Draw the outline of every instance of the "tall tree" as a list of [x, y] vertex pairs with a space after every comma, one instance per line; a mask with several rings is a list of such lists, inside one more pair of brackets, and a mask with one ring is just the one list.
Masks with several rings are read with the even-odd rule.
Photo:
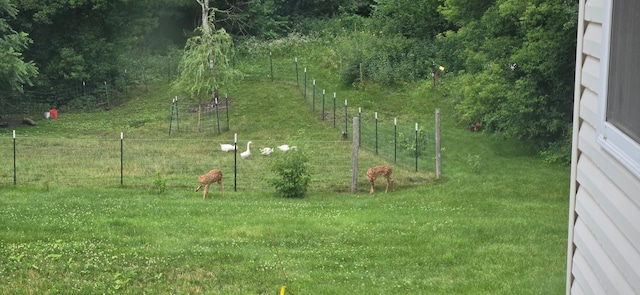
[[37, 76], [38, 70], [35, 64], [31, 61], [25, 61], [22, 53], [32, 42], [27, 33], [23, 32], [17, 32], [8, 24], [7, 20], [15, 18], [18, 11], [8, 0], [0, 0], [0, 89], [9, 91], [14, 90], [21, 91], [23, 85], [32, 85], [32, 78]]
[[[172, 90], [181, 93], [198, 102], [200, 107], [204, 101], [212, 99], [218, 89], [224, 89], [232, 84], [234, 80], [241, 78], [242, 74], [237, 70], [233, 68], [231, 63], [234, 54], [232, 37], [222, 28], [216, 29], [214, 25], [214, 17], [216, 12], [231, 13], [227, 11], [221, 11], [216, 8], [209, 6], [209, 0], [195, 0], [201, 7], [201, 25], [196, 29], [197, 35], [188, 39], [183, 56], [179, 65], [180, 74], [177, 80], [172, 83]], [[197, 127], [200, 131], [200, 121]]]

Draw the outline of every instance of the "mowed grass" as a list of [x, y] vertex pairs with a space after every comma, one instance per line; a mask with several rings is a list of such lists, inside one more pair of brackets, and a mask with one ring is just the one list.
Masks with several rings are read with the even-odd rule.
[[[383, 193], [384, 185], [379, 181], [374, 195], [369, 195], [365, 182], [359, 182], [359, 194], [312, 190], [304, 199], [281, 199], [270, 190], [233, 189], [232, 181], [227, 179], [224, 199], [214, 184], [207, 200], [194, 191], [195, 175], [182, 175], [183, 182], [158, 195], [146, 178], [141, 188], [77, 187], [34, 185], [0, 185], [0, 294], [277, 294], [285, 284], [288, 294], [553, 294], [564, 293], [569, 179], [569, 168], [545, 164], [523, 143], [483, 133], [470, 133], [454, 119], [444, 93], [421, 86], [376, 94], [346, 93], [357, 107], [357, 101], [381, 106], [385, 116], [416, 120], [435, 107], [443, 108], [443, 179], [412, 182], [407, 179], [430, 177], [397, 168], [399, 183], [395, 192]], [[194, 134], [173, 135], [198, 144], [229, 139], [237, 132], [243, 140], [275, 141], [305, 129], [306, 140], [335, 140], [340, 132], [325, 123], [305, 105], [295, 84], [274, 82], [263, 79], [246, 79], [234, 93], [231, 131], [212, 138]], [[61, 120], [18, 131], [33, 136], [83, 137], [118, 136], [122, 127], [133, 138], [166, 138], [169, 108], [164, 87], [157, 87], [148, 92], [135, 93], [129, 104], [105, 113], [65, 114]], [[363, 150], [362, 167], [388, 161]], [[425, 104], [405, 103], [395, 97], [421, 98]], [[216, 155], [201, 156], [203, 169]], [[198, 156], [185, 161], [198, 161]]]
[[555, 191], [563, 186], [550, 186], [544, 177], [504, 189], [505, 182], [493, 183], [489, 180], [469, 179], [476, 188], [450, 182], [384, 194], [310, 194], [307, 198], [291, 200], [253, 192], [227, 192], [223, 199], [214, 187], [210, 199], [202, 200], [200, 193], [171, 191], [159, 196], [150, 190], [92, 189], [58, 189], [46, 192], [38, 188], [2, 188], [1, 276], [3, 294], [87, 293], [203, 293], [272, 294], [285, 284], [292, 294], [365, 294], [377, 293], [416, 294], [541, 294], [561, 293], [564, 283], [565, 202]]

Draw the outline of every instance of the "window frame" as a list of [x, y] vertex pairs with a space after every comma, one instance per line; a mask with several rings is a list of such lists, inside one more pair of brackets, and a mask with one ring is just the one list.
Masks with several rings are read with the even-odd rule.
[[640, 179], [640, 143], [631, 138], [627, 134], [611, 123], [607, 121], [607, 101], [609, 93], [609, 83], [611, 43], [613, 20], [613, 4], [614, 0], [606, 1], [604, 9], [603, 27], [602, 52], [600, 72], [600, 85], [597, 134], [597, 141], [601, 147], [615, 158], [631, 172]]

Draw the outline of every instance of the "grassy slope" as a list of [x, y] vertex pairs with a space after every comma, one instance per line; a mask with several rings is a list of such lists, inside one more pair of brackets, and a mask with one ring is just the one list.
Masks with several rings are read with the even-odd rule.
[[[426, 185], [402, 187], [394, 194], [358, 195], [312, 192], [303, 200], [283, 200], [263, 192], [228, 192], [224, 199], [218, 198], [214, 188], [211, 200], [202, 200], [199, 194], [182, 190], [171, 190], [160, 196], [148, 190], [92, 188], [88, 189], [58, 188], [48, 191], [40, 187], [0, 187], [0, 294], [35, 294], [63, 292], [126, 293], [194, 293], [273, 294], [288, 280], [289, 294], [541, 294], [562, 293], [564, 286], [568, 168], [542, 164], [524, 144], [481, 133], [469, 133], [446, 114], [443, 119], [444, 181]], [[336, 130], [319, 124], [318, 117], [297, 101], [300, 92], [290, 85], [248, 78], [235, 93], [237, 104], [232, 116], [235, 123], [230, 130], [254, 138], [269, 139], [287, 135], [303, 126], [312, 137], [333, 140]], [[166, 136], [167, 114], [163, 87], [148, 93], [140, 92], [125, 106], [107, 113], [79, 114], [62, 114], [63, 121], [45, 123], [24, 133], [58, 136], [107, 135], [125, 129], [130, 136], [146, 138]], [[416, 119], [438, 106], [451, 113], [440, 94], [420, 85], [395, 90], [367, 89], [372, 93], [345, 93], [354, 104], [379, 106], [388, 115]], [[134, 120], [145, 121], [141, 127], [130, 128]]]

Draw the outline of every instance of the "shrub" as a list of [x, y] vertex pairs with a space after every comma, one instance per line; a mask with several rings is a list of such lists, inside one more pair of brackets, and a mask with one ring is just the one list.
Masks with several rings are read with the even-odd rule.
[[270, 164], [270, 168], [277, 176], [269, 181], [271, 185], [273, 185], [278, 193], [283, 197], [288, 198], [301, 198], [305, 196], [311, 179], [309, 168], [309, 158], [302, 148], [296, 148], [284, 153], [275, 153]]
[[154, 190], [155, 190], [159, 193], [157, 194], [162, 194], [166, 189], [166, 180], [163, 178], [161, 176], [159, 171], [157, 171], [156, 174], [156, 179], [153, 180], [153, 184]]

